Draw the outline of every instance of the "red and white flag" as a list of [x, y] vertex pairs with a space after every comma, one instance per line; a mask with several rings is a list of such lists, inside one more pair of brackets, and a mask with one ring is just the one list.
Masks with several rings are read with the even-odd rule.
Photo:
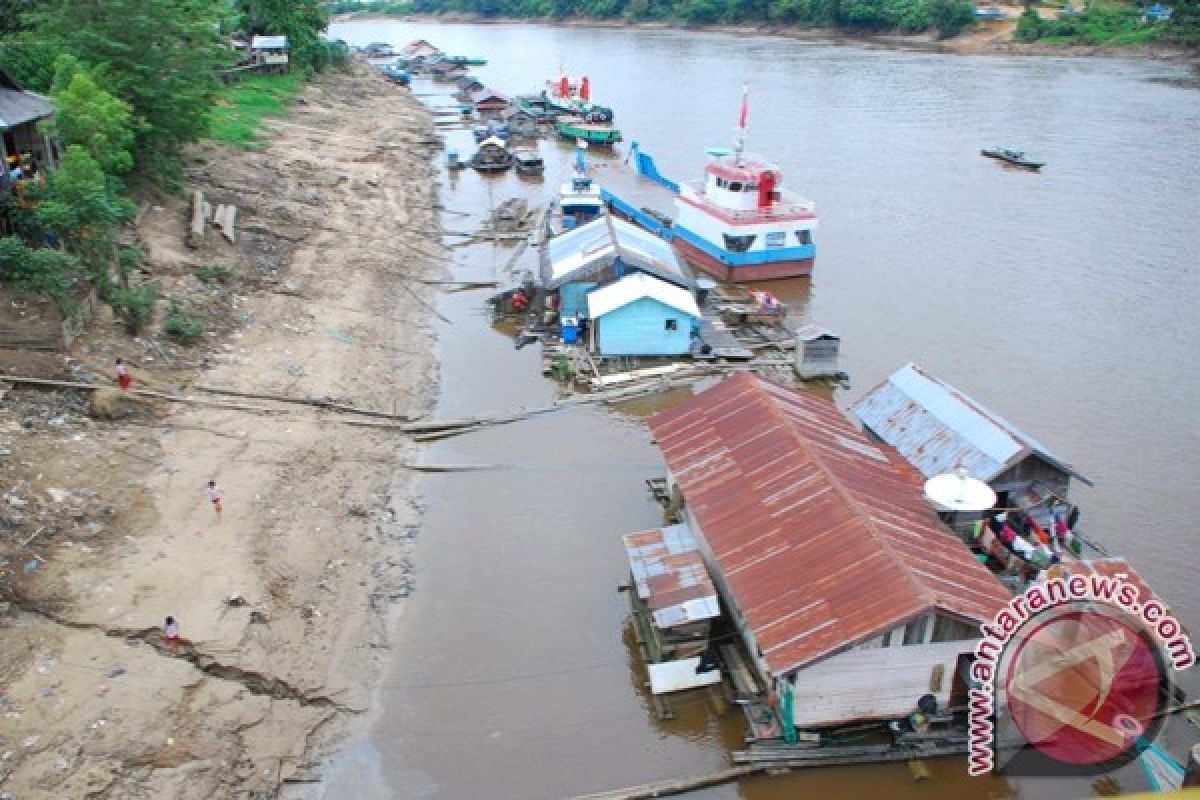
[[746, 130], [748, 126], [749, 115], [748, 92], [748, 85], [744, 85], [742, 103], [739, 118], [739, 128], [742, 130]]

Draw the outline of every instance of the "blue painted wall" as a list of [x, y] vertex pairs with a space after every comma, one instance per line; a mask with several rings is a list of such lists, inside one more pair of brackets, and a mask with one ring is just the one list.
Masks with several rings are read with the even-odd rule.
[[[628, 356], [677, 355], [689, 352], [694, 318], [683, 312], [650, 298], [643, 298], [603, 315], [597, 322], [597, 346], [600, 354], [607, 356]], [[676, 319], [676, 330], [666, 330], [667, 319]]]
[[597, 285], [595, 282], [574, 282], [563, 284], [559, 289], [560, 305], [559, 312], [560, 316], [577, 317], [586, 316], [586, 293]]

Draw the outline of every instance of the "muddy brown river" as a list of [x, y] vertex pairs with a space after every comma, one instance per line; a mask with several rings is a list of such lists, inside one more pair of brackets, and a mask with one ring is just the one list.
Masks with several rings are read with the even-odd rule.
[[[705, 147], [730, 144], [743, 81], [751, 86], [751, 148], [779, 162], [789, 186], [817, 201], [821, 217], [814, 279], [774, 285], [800, 319], [837, 330], [851, 387], [836, 396], [843, 407], [910, 359], [978, 398], [1036, 436], [1096, 483], [1074, 488], [1088, 535], [1129, 559], [1193, 631], [1200, 629], [1200, 596], [1191, 504], [1200, 474], [1200, 361], [1195, 354], [1200, 272], [1200, 79], [1180, 66], [1146, 61], [955, 56], [694, 32], [561, 29], [532, 25], [477, 26], [375, 21], [337, 24], [331, 33], [353, 44], [426, 38], [450, 52], [489, 58], [477, 75], [508, 95], [533, 92], [560, 69], [590, 76], [596, 101], [615, 107], [618, 125], [675, 178], [698, 178]], [[488, 469], [430, 477], [424, 484], [425, 523], [416, 546], [417, 587], [394, 623], [392, 665], [376, 697], [377, 714], [329, 771], [327, 798], [557, 798], [721, 769], [744, 733], [740, 712], [712, 708], [703, 693], [679, 700], [673, 721], [659, 722], [649, 705], [617, 586], [628, 579], [620, 536], [662, 522], [643, 484], [663, 467], [640, 418], [670, 398], [619, 409], [578, 408], [430, 445], [427, 462], [487, 465]], [[538, 348], [515, 349], [508, 332], [493, 328], [480, 290], [446, 294], [440, 302], [441, 417], [502, 413], [552, 402], [557, 388], [541, 376]], [[960, 758], [930, 761], [931, 780], [915, 783], [903, 764], [758, 778], [690, 794], [697, 799], [1090, 797], [1087, 781], [969, 779]], [[448, 231], [473, 231], [490, 206], [516, 195], [541, 203], [554, 192], [572, 154], [568, 145], [542, 140], [548, 175], [540, 184], [463, 172], [442, 187]], [[512, 249], [485, 245], [452, 249], [456, 278], [503, 280]], [[1040, 175], [1011, 170], [979, 156], [981, 146], [1012, 145], [1049, 164]], [[608, 158], [593, 152], [594, 175], [605, 186], [630, 182], [624, 147]], [[414, 89], [433, 106], [449, 105], [448, 87], [419, 80]], [[447, 147], [473, 153], [469, 131], [447, 130]], [[1146, 787], [1134, 765], [1114, 775], [1127, 791]], [[1197, 734], [1180, 723], [1166, 732], [1174, 751]]]

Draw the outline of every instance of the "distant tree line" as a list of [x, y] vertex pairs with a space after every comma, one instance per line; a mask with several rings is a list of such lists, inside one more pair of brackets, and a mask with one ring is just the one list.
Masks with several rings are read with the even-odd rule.
[[337, 0], [328, 6], [333, 13], [418, 13], [467, 12], [492, 17], [579, 17], [603, 19], [624, 18], [632, 21], [655, 20], [673, 20], [692, 25], [737, 24], [787, 25], [876, 31], [897, 30], [914, 32], [935, 29], [944, 37], [955, 36], [974, 24], [974, 7], [970, 0], [403, 0]]
[[[327, 5], [332, 13], [390, 14], [458, 12], [474, 13], [489, 17], [585, 18], [671, 21], [697, 25], [732, 24], [785, 25], [863, 31], [896, 30], [910, 32], [936, 30], [943, 39], [956, 36], [973, 26], [975, 3], [970, 0], [334, 0]], [[1143, 18], [1143, 8], [1155, 0], [1108, 3], [1104, 0], [1087, 0], [1085, 12], [1058, 20], [1043, 20], [1032, 8], [1034, 0], [1028, 0], [1017, 37], [1028, 41], [1043, 39], [1109, 44], [1134, 44], [1160, 38], [1191, 46], [1200, 45], [1200, 0], [1159, 0], [1174, 11], [1169, 23], [1148, 26]]]
[[62, 148], [57, 168], [21, 185], [20, 196], [3, 207], [8, 235], [0, 238], [0, 281], [55, 297], [67, 311], [81, 284], [91, 285], [135, 328], [152, 310], [155, 298], [147, 289], [129, 289], [121, 277], [139, 262], [136, 250], [120, 251], [116, 243], [117, 227], [134, 212], [127, 191], [133, 181], [174, 187], [180, 178], [183, 146], [205, 135], [218, 88], [217, 69], [233, 65], [239, 57], [229, 45], [232, 33], [288, 35], [293, 69], [317, 69], [330, 61], [329, 44], [319, 37], [328, 22], [327, 10], [319, 0], [7, 0], [0, 19], [0, 67], [27, 89], [50, 96], [56, 115], [42, 127]]

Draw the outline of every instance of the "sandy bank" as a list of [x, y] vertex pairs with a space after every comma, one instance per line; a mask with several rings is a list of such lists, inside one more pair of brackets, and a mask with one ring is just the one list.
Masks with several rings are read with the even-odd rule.
[[[414, 568], [406, 553], [421, 518], [411, 476], [396, 469], [414, 446], [387, 429], [350, 424], [369, 419], [265, 400], [212, 395], [239, 408], [115, 400], [122, 420], [92, 419], [83, 394], [16, 388], [0, 404], [0, 541], [5, 546], [0, 599], [10, 601], [0, 622], [0, 788], [19, 798], [272, 798], [283, 781], [304, 779], [315, 750], [338, 736], [339, 724], [364, 710], [387, 647], [386, 609], [411, 590]], [[0, 366], [110, 383], [114, 356], [131, 361], [136, 384], [201, 396], [201, 385], [246, 393], [332, 399], [339, 404], [415, 417], [429, 407], [437, 381], [422, 278], [437, 277], [441, 260], [431, 153], [436, 144], [431, 118], [415, 99], [366, 69], [318, 78], [260, 153], [206, 145], [190, 153], [186, 187], [240, 208], [238, 244], [227, 244], [213, 230], [198, 251], [185, 247], [186, 199], [160, 196], [149, 203], [137, 227], [151, 278], [208, 324], [209, 335], [192, 348], [173, 345], [155, 328], [132, 340], [103, 314], [65, 361], [0, 356]], [[178, 617], [186, 643], [171, 648], [158, 631], [167, 614]], [[218, 518], [204, 494], [209, 478], [225, 487], [225, 512]]]

